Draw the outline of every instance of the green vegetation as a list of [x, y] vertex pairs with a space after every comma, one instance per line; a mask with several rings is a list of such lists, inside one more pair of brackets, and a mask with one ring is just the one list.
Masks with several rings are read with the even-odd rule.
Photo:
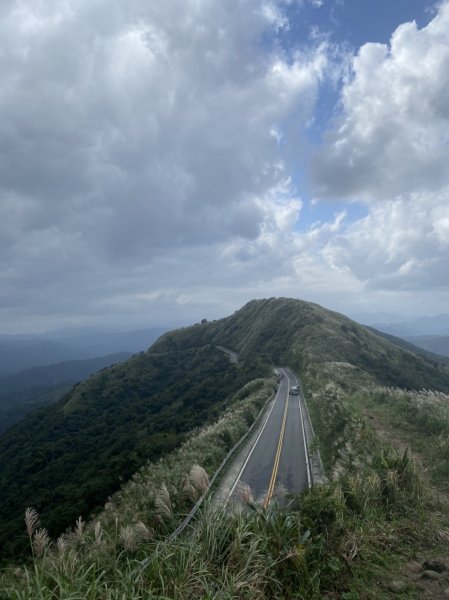
[[285, 298], [265, 300], [253, 300], [230, 317], [204, 324], [200, 324], [165, 334], [153, 346], [153, 352], [164, 351], [208, 344], [222, 345], [238, 352], [242, 358], [256, 356], [277, 365], [288, 364], [295, 369], [312, 384], [320, 381], [320, 371], [327, 362], [346, 362], [375, 378], [378, 383], [410, 389], [433, 389], [449, 393], [449, 368], [432, 359], [402, 348], [342, 315], [325, 309], [315, 304]]
[[[48, 598], [137, 599], [256, 598], [265, 599], [338, 597], [347, 599], [389, 597], [388, 579], [383, 580], [387, 567], [398, 564], [398, 555], [410, 556], [436, 538], [442, 520], [429, 518], [432, 500], [425, 494], [423, 484], [408, 454], [399, 454], [383, 444], [334, 387], [326, 387], [315, 398], [325, 419], [325, 443], [334, 450], [329, 465], [335, 477], [328, 485], [317, 487], [282, 508], [274, 502], [266, 509], [251, 503], [243, 510], [232, 511], [206, 506], [191, 528], [174, 540], [168, 536], [207, 484], [207, 476], [197, 462], [204, 462], [210, 476], [231, 444], [245, 429], [273, 389], [269, 383], [253, 383], [257, 390], [247, 397], [248, 387], [234, 397], [234, 406], [213, 425], [196, 432], [181, 448], [152, 465], [145, 466], [107, 505], [104, 511], [88, 524], [79, 521], [71, 534], [66, 534], [51, 546], [44, 532], [38, 528], [29, 540], [35, 557], [32, 568], [5, 570], [1, 584], [6, 598]], [[337, 413], [345, 433], [345, 443], [341, 442], [332, 423]], [[367, 583], [375, 578], [376, 586], [370, 594]], [[27, 519], [33, 530], [33, 513]]]
[[66, 382], [58, 385], [48, 386], [37, 386], [24, 390], [0, 395], [0, 435], [22, 419], [27, 415], [37, 409], [55, 403], [71, 390], [76, 382]]
[[0, 546], [4, 558], [20, 556], [26, 549], [21, 533], [23, 509], [28, 505], [34, 506], [43, 516], [43, 522], [52, 536], [59, 534], [80, 515], [88, 515], [94, 510], [100, 508], [110, 494], [114, 493], [145, 461], [154, 460], [177, 447], [192, 429], [216, 418], [226, 406], [226, 399], [250, 379], [267, 373], [267, 366], [247, 362], [239, 366], [233, 365], [224, 353], [212, 347], [160, 354], [141, 353], [125, 362], [99, 372], [77, 386], [56, 404], [34, 412], [0, 438]]
[[[391, 567], [399, 570], [404, 560], [417, 557], [420, 552], [437, 552], [449, 527], [448, 519], [416, 468], [409, 452], [384, 439], [372, 428], [367, 409], [390, 418], [392, 423], [408, 423], [404, 431], [436, 442], [428, 445], [429, 457], [441, 470], [432, 474], [438, 486], [448, 474], [446, 394], [449, 390], [449, 369], [442, 364], [398, 346], [350, 320], [315, 305], [288, 299], [252, 301], [232, 316], [166, 334], [148, 352], [93, 377], [55, 405], [30, 417], [0, 440], [0, 471], [9, 477], [0, 493], [10, 494], [6, 510], [11, 510], [15, 472], [19, 474], [22, 506], [10, 532], [5, 525], [3, 543], [8, 543], [10, 552], [23, 550], [26, 542], [21, 521], [25, 506], [36, 507], [53, 540], [68, 522], [73, 525], [79, 514], [93, 514], [88, 524], [79, 519], [74, 530], [51, 545], [47, 531], [39, 528], [34, 512], [27, 513], [33, 565], [4, 570], [0, 584], [5, 598], [178, 599], [214, 598], [340, 598], [344, 600], [390, 598]], [[256, 381], [242, 388], [250, 379], [266, 376], [268, 363], [290, 366], [301, 376], [330, 483], [316, 487], [282, 507], [273, 502], [267, 509], [249, 502], [242, 510], [228, 511], [207, 503], [192, 525], [174, 540], [170, 535], [208, 484], [208, 480], [229, 449], [252, 422], [272, 390], [272, 382]], [[423, 402], [424, 394], [412, 393], [413, 388], [434, 388], [441, 402]], [[239, 352], [239, 365], [232, 365], [217, 345]], [[111, 497], [100, 514], [96, 508], [119, 487], [120, 477], [129, 481]], [[416, 593], [415, 581], [404, 583], [407, 595]], [[75, 446], [68, 451], [62, 445], [73, 438]], [[385, 386], [401, 386], [402, 390], [386, 390]]]
[[54, 403], [67, 393], [78, 382], [84, 379], [93, 373], [118, 362], [126, 360], [131, 355], [127, 353], [118, 353], [91, 359], [72, 361], [67, 361], [51, 365], [31, 368], [12, 375], [0, 377], [0, 435], [26, 415], [39, 407]]
[[426, 469], [435, 484], [440, 488], [449, 492], [449, 396], [441, 393], [423, 390], [418, 392], [414, 392], [393, 388], [379, 387], [373, 386], [355, 393], [350, 399], [353, 404], [374, 415], [380, 417], [389, 429], [393, 428], [401, 441], [419, 453]]

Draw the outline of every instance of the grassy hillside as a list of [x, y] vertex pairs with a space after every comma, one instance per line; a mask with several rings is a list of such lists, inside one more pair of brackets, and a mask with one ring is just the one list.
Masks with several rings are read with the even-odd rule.
[[449, 392], [449, 368], [428, 357], [416, 354], [389, 341], [374, 332], [342, 315], [325, 309], [315, 304], [287, 298], [254, 300], [230, 317], [168, 333], [160, 338], [153, 346], [155, 352], [171, 349], [180, 349], [193, 345], [200, 346], [206, 343], [221, 344], [239, 352], [242, 357], [257, 356], [276, 364], [288, 364], [307, 377], [330, 362], [347, 362], [367, 372], [380, 383], [412, 389], [429, 388]]
[[[354, 407], [353, 396], [331, 382], [333, 374], [326, 372], [312, 401], [318, 407], [322, 425], [320, 443], [328, 448], [327, 462], [330, 482], [315, 487], [281, 507], [274, 500], [267, 508], [253, 503], [249, 493], [243, 511], [218, 510], [207, 502], [191, 526], [175, 539], [171, 535], [180, 520], [207, 487], [209, 478], [227, 451], [248, 426], [273, 389], [270, 382], [255, 382], [237, 393], [237, 401], [211, 426], [196, 431], [178, 450], [139, 470], [90, 523], [78, 521], [73, 531], [60, 537], [53, 546], [35, 520], [37, 515], [29, 514], [28, 520], [34, 564], [27, 568], [6, 570], [0, 580], [5, 599], [57, 599], [89, 598], [93, 600], [177, 599], [184, 600], [229, 598], [265, 600], [339, 598], [346, 600], [392, 600], [397, 597], [439, 598], [448, 584], [447, 572], [428, 574], [434, 565], [443, 565], [447, 554], [448, 517], [434, 494], [430, 493], [408, 452], [398, 451], [382, 440]], [[356, 384], [361, 373], [341, 362], [333, 368], [342, 370], [348, 383]], [[383, 403], [390, 390], [372, 388], [372, 392]], [[402, 401], [399, 411], [402, 423], [406, 412], [415, 415]], [[424, 409], [413, 422], [423, 424], [427, 421]]]
[[[437, 484], [447, 480], [447, 413], [424, 406], [428, 395], [399, 392], [395, 386], [449, 390], [449, 370], [444, 366], [397, 345], [344, 317], [312, 304], [286, 299], [253, 301], [228, 318], [165, 334], [148, 352], [91, 378], [38, 420], [16, 429], [2, 448], [0, 467], [10, 480], [0, 491], [12, 503], [19, 489], [22, 506], [34, 505], [54, 536], [62, 522], [60, 508], [64, 506], [73, 526], [76, 516], [97, 507], [106, 490], [118, 487], [118, 474], [127, 479], [142, 459], [144, 465], [87, 525], [79, 520], [73, 532], [63, 536], [51, 547], [45, 533], [29, 521], [34, 566], [27, 571], [12, 569], [0, 577], [6, 598], [61, 598], [86, 597], [107, 600], [143, 598], [262, 598], [343, 598], [347, 600], [393, 598], [400, 592], [415, 598], [424, 587], [429, 598], [449, 584], [445, 573], [433, 580], [421, 578], [427, 559], [447, 555], [448, 516], [407, 452], [385, 441], [371, 425], [372, 413], [365, 417], [358, 408], [374, 403], [387, 406], [407, 430], [417, 429], [423, 447], [429, 448], [429, 462], [438, 456], [438, 469], [432, 474]], [[192, 528], [175, 540], [168, 537], [207, 484], [207, 480], [235, 441], [252, 421], [272, 389], [267, 381], [261, 388], [237, 390], [253, 375], [266, 373], [267, 362], [290, 365], [300, 373], [309, 390], [310, 407], [330, 481], [281, 507], [274, 502], [266, 509], [249, 501], [246, 511], [203, 511]], [[22, 549], [23, 527], [19, 516], [0, 542], [7, 543], [17, 535], [14, 551]], [[217, 345], [239, 351], [240, 363], [233, 366]], [[192, 428], [219, 417], [216, 423], [192, 434]], [[26, 433], [40, 428], [46, 435], [34, 435], [27, 446]], [[406, 574], [407, 561], [415, 561], [415, 572]], [[60, 452], [60, 448], [74, 444], [75, 453]], [[2, 513], [0, 522], [9, 525], [9, 517]], [[54, 473], [59, 478], [57, 487], [51, 486]], [[437, 394], [438, 401], [447, 403], [447, 396]]]
[[247, 362], [239, 366], [233, 365], [223, 352], [208, 346], [179, 352], [141, 353], [126, 361], [93, 375], [54, 405], [37, 410], [0, 437], [0, 546], [3, 556], [17, 556], [24, 548], [23, 538], [19, 535], [22, 529], [22, 512], [27, 505], [34, 505], [44, 516], [44, 523], [52, 534], [60, 533], [81, 514], [86, 516], [98, 507], [147, 460], [154, 460], [179, 445], [192, 429], [214, 418], [223, 410], [226, 398], [250, 379], [267, 373], [267, 368]]

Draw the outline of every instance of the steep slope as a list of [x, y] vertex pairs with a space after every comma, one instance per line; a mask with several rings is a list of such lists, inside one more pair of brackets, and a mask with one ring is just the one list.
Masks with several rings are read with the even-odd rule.
[[38, 407], [53, 403], [60, 399], [62, 395], [68, 392], [73, 385], [99, 370], [125, 360], [131, 356], [127, 353], [118, 353], [96, 358], [77, 361], [67, 361], [51, 365], [31, 368], [12, 375], [0, 377], [0, 435], [27, 414]]
[[[289, 365], [299, 372], [307, 386], [322, 385], [321, 373], [325, 373], [328, 381], [333, 366], [348, 366], [363, 380], [407, 388], [430, 388], [449, 392], [449, 368], [404, 349], [345, 317], [316, 305], [297, 300], [273, 299], [252, 301], [231, 316], [214, 322], [199, 324], [165, 334], [146, 352], [93, 376], [53, 406], [37, 411], [0, 438], [0, 544], [10, 553], [20, 550], [23, 538], [17, 537], [22, 528], [22, 512], [26, 505], [34, 505], [44, 517], [44, 524], [55, 534], [82, 514], [86, 515], [101, 505], [106, 497], [146, 461], [156, 459], [179, 444], [188, 431], [219, 415], [234, 392], [250, 379], [268, 374], [268, 363]], [[226, 354], [215, 348], [219, 345], [237, 351], [240, 357], [238, 365], [231, 364]], [[351, 376], [352, 385], [358, 379]]]
[[266, 374], [268, 370], [248, 363], [236, 367], [222, 351], [209, 346], [177, 352], [157, 353], [143, 352], [126, 361], [93, 375], [54, 405], [37, 410], [0, 437], [0, 547], [4, 557], [20, 554], [25, 548], [23, 529], [23, 512], [26, 506], [35, 506], [43, 516], [43, 522], [52, 534], [60, 533], [81, 514], [85, 516], [102, 505], [109, 496], [141, 466], [149, 460], [155, 460], [181, 443], [187, 432], [220, 414], [228, 397], [252, 378]]
[[315, 304], [287, 298], [256, 300], [250, 302], [230, 317], [209, 323], [200, 324], [165, 334], [153, 346], [154, 351], [163, 351], [169, 349], [180, 349], [193, 344], [200, 346], [206, 343], [221, 344], [239, 352], [242, 357], [257, 356], [265, 358], [275, 364], [288, 364], [306, 376], [308, 369], [317, 370], [324, 364], [334, 362], [347, 362], [365, 371], [380, 383], [416, 389], [429, 388], [449, 392], [449, 369], [433, 360], [405, 349], [387, 340], [365, 327], [356, 323], [343, 315], [325, 309]]

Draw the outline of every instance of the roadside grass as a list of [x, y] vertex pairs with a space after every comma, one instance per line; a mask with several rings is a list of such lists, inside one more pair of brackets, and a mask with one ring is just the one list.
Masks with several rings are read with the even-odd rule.
[[388, 429], [395, 431], [402, 444], [408, 444], [413, 451], [419, 453], [423, 466], [430, 477], [431, 482], [439, 489], [445, 492], [449, 492], [449, 396], [442, 393], [423, 390], [418, 392], [377, 386], [372, 386], [353, 395], [351, 399], [353, 405], [363, 412], [369, 412], [375, 415], [385, 424]]
[[207, 484], [207, 474], [200, 464], [211, 474], [225, 453], [245, 430], [272, 391], [275, 382], [262, 381], [243, 390], [233, 407], [214, 425], [197, 431], [182, 448], [156, 464], [146, 466], [108, 504], [102, 514], [87, 524], [80, 519], [73, 531], [52, 544], [43, 535], [35, 518], [30, 521], [30, 539], [34, 557], [31, 565], [3, 571], [0, 581], [0, 598], [9, 599], [113, 600], [178, 598], [182, 600], [205, 599], [296, 599], [341, 598], [345, 600], [392, 597], [387, 585], [392, 569], [437, 540], [442, 522], [408, 452], [399, 453], [382, 442], [356, 411], [341, 388], [326, 385], [313, 401], [322, 421], [320, 439], [328, 449], [327, 459], [331, 481], [290, 500], [285, 507], [272, 502], [267, 509], [252, 502], [234, 510], [216, 509], [207, 501], [190, 527], [174, 540], [169, 535]]

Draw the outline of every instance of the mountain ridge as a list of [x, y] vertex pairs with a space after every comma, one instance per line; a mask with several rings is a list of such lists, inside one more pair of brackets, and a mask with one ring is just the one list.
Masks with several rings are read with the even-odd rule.
[[[360, 381], [411, 389], [422, 388], [449, 391], [449, 368], [398, 346], [342, 315], [312, 303], [286, 298], [271, 298], [251, 301], [233, 314], [220, 320], [197, 324], [164, 334], [149, 349], [120, 364], [93, 375], [54, 405], [38, 410], [0, 438], [0, 497], [7, 499], [0, 518], [0, 540], [2, 544], [19, 535], [22, 525], [22, 510], [27, 506], [36, 506], [53, 536], [81, 513], [85, 516], [101, 506], [106, 497], [146, 461], [156, 459], [178, 446], [188, 431], [219, 416], [234, 392], [252, 378], [266, 376], [273, 364], [290, 366], [299, 374], [306, 388], [313, 385], [330, 365], [346, 365], [357, 367]], [[239, 352], [239, 364], [234, 366], [217, 346], [222, 346]]]

